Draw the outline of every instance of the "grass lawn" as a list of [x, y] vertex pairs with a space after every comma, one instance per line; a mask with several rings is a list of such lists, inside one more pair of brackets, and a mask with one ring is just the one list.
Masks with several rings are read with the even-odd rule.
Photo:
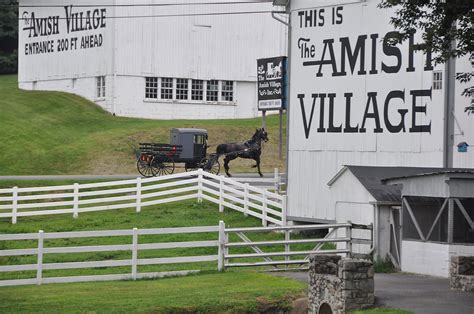
[[240, 313], [245, 312], [261, 312], [265, 310], [288, 310], [292, 299], [303, 294], [306, 285], [286, 278], [274, 277], [266, 274], [256, 273], [231, 272], [220, 274], [203, 274], [178, 278], [168, 278], [157, 280], [149, 280], [90, 283], [56, 284], [39, 286], [9, 287], [0, 288], [0, 313], [61, 313], [94, 312], [98, 313], [133, 312], [160, 313], [165, 312], [195, 313], [224, 312]]
[[[269, 309], [287, 310], [293, 299], [304, 294], [305, 285], [289, 279], [278, 278], [248, 269], [231, 269], [223, 273], [216, 273], [216, 262], [169, 265], [153, 265], [139, 266], [138, 272], [147, 272], [198, 269], [205, 273], [185, 277], [150, 280], [60, 284], [53, 284], [38, 286], [0, 287], [0, 313], [23, 312], [201, 312], [259, 312]], [[46, 232], [117, 229], [175, 227], [216, 225], [219, 220], [224, 220], [227, 226], [235, 227], [244, 226], [261, 226], [260, 221], [227, 208], [224, 213], [219, 213], [216, 205], [206, 202], [187, 201], [145, 208], [140, 213], [135, 213], [133, 209], [116, 210], [88, 213], [81, 213], [76, 220], [69, 215], [40, 216], [20, 218], [15, 226], [10, 224], [8, 219], [0, 219], [0, 233], [16, 233], [37, 232], [40, 228]], [[130, 259], [130, 252], [100, 252], [99, 253], [45, 254], [44, 263], [97, 260]], [[45, 247], [120, 244], [131, 243], [131, 237], [110, 237], [108, 238], [90, 238], [45, 240]], [[138, 258], [146, 258], [217, 254], [217, 248], [193, 248], [189, 249], [173, 249], [142, 251]], [[130, 267], [109, 267], [94, 269], [52, 270], [43, 272], [43, 277], [86, 275], [98, 275], [116, 273], [130, 273]], [[140, 236], [139, 243], [145, 243], [158, 240], [162, 242], [191, 241], [217, 239], [217, 233], [207, 234]], [[0, 257], [0, 265], [36, 263], [36, 256], [15, 256], [13, 257]], [[0, 241], [0, 249], [9, 249], [35, 247], [37, 241]], [[0, 279], [35, 278], [35, 270], [22, 272], [0, 273]], [[283, 234], [277, 233], [247, 234], [252, 240], [275, 239], [283, 239]], [[295, 250], [309, 249], [313, 246], [306, 245], [291, 247]], [[252, 251], [240, 248], [230, 253]], [[264, 248], [266, 252], [282, 248]], [[236, 237], [231, 237], [231, 241], [237, 241]]]
[[[128, 143], [131, 138], [135, 142], [156, 142], [169, 143], [169, 130], [174, 127], [192, 127], [208, 129], [209, 135], [210, 152], [214, 151], [217, 144], [228, 142], [240, 142], [248, 139], [261, 124], [261, 119], [225, 120], [152, 120], [115, 117], [104, 111], [93, 103], [78, 96], [59, 92], [25, 91], [17, 89], [17, 75], [0, 76], [0, 175], [31, 175], [76, 174], [136, 174], [134, 154]], [[263, 171], [272, 172], [274, 167], [283, 168], [284, 162], [278, 159], [278, 116], [270, 116], [266, 119], [270, 140], [264, 147], [262, 161]], [[255, 162], [247, 160], [238, 160], [231, 162], [231, 171], [240, 171], [251, 172], [256, 170], [249, 168]]]
[[[132, 209], [113, 210], [98, 212], [80, 213], [78, 219], [73, 219], [71, 214], [66, 214], [46, 216], [20, 217], [15, 225], [11, 224], [9, 218], [0, 219], [0, 232], [5, 234], [35, 232], [42, 230], [47, 232], [105, 230], [142, 228], [156, 228], [198, 226], [217, 226], [219, 220], [223, 220], [227, 227], [244, 227], [261, 226], [261, 221], [252, 217], [246, 217], [241, 213], [227, 208], [223, 213], [219, 213], [217, 205], [206, 201], [199, 203], [193, 200], [158, 205], [143, 208], [141, 212], [137, 213]], [[131, 259], [131, 251], [115, 251], [113, 252], [79, 253], [69, 254], [46, 254], [43, 259], [46, 263]], [[45, 239], [45, 247], [126, 244], [131, 243], [131, 236], [119, 237], [58, 239]], [[183, 248], [139, 251], [139, 258], [154, 258], [184, 256], [217, 255], [217, 247], [207, 247], [203, 248]], [[143, 235], [139, 237], [139, 243], [217, 240], [218, 233], [210, 233], [166, 235]], [[107, 268], [58, 270], [50, 270], [44, 271], [44, 277], [83, 275], [116, 274], [130, 273], [130, 267], [109, 267]], [[138, 267], [138, 272], [153, 272], [196, 269], [203, 270], [217, 270], [217, 262], [194, 263], [155, 265], [143, 265]], [[0, 241], [0, 249], [33, 248], [37, 246], [37, 240], [21, 240], [17, 241]], [[25, 256], [0, 257], [0, 265], [25, 264], [36, 264], [36, 256]], [[252, 241], [267, 240], [284, 240], [284, 233], [268, 232], [266, 233], [248, 233], [247, 235]], [[35, 270], [18, 272], [0, 273], [0, 279], [35, 278]], [[311, 244], [295, 244], [290, 246], [292, 251], [310, 250], [315, 246]], [[250, 248], [232, 248], [229, 253], [254, 253]], [[266, 252], [283, 251], [285, 246], [261, 247]], [[235, 242], [242, 242], [235, 234], [231, 234], [230, 241]], [[307, 237], [307, 235], [295, 234], [292, 239]], [[239, 262], [252, 261], [256, 259], [238, 259]], [[334, 248], [332, 244], [326, 244], [324, 248]], [[295, 256], [294, 259], [300, 259], [300, 256]]]

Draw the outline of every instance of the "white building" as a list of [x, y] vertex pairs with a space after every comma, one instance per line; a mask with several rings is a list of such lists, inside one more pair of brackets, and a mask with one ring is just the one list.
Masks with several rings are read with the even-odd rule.
[[138, 2], [123, 0], [110, 0], [100, 1], [101, 6], [91, 7], [91, 1], [81, 0], [68, 1], [58, 0], [20, 0], [19, 47], [19, 85], [21, 89], [62, 91], [80, 95], [96, 103], [111, 113], [121, 116], [161, 119], [188, 119], [245, 118], [257, 116], [256, 75], [256, 59], [277, 56], [286, 53], [286, 28], [271, 17], [272, 3], [250, 0], [240, 4], [230, 4], [231, 0], [191, 1], [169, 1], [147, 0]]
[[[468, 58], [457, 59], [448, 65], [432, 65], [429, 57], [413, 48], [421, 37], [417, 32], [407, 41], [391, 46], [387, 40], [397, 36], [389, 22], [394, 10], [376, 8], [379, 1], [357, 1], [329, 0], [323, 1], [291, 0], [288, 7], [291, 17], [289, 49], [290, 69], [288, 163], [288, 219], [300, 222], [351, 222], [376, 225], [375, 238], [377, 253], [384, 258], [390, 250], [390, 214], [393, 209], [398, 220], [401, 201], [400, 188], [395, 200], [385, 193], [381, 179], [397, 176], [409, 167], [458, 168], [474, 168], [474, 151], [470, 148], [458, 151], [457, 145], [464, 142], [472, 145], [474, 141], [474, 117], [464, 112], [464, 108], [470, 104], [471, 99], [460, 95], [468, 85], [454, 81], [454, 73], [472, 71], [472, 66]], [[367, 166], [363, 172], [359, 168], [350, 166]], [[374, 166], [379, 168], [366, 170]]]

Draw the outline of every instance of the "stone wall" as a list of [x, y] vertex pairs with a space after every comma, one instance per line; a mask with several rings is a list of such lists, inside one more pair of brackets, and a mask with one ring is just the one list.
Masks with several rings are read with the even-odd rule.
[[452, 256], [450, 266], [450, 289], [457, 290], [474, 292], [474, 256]]
[[339, 256], [331, 255], [314, 255], [310, 257], [309, 274], [308, 309], [309, 313], [332, 313], [327, 311], [328, 305], [333, 313], [339, 314], [374, 306], [374, 277], [373, 264], [371, 261], [354, 259], [343, 259]]

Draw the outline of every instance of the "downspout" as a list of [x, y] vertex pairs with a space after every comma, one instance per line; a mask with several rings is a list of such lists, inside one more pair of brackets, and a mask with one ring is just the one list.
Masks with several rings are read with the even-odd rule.
[[288, 22], [282, 19], [275, 14], [287, 14], [286, 10], [285, 12], [281, 11], [272, 11], [271, 14], [272, 18], [273, 18], [283, 24], [287, 26], [288, 28], [290, 25], [288, 20]]
[[373, 207], [374, 211], [373, 215], [374, 219], [373, 230], [372, 229], [373, 235], [373, 241], [374, 255], [374, 259], [375, 261], [379, 251], [378, 243], [379, 217], [378, 204], [374, 202]]
[[[112, 64], [112, 113], [115, 117], [116, 111], [115, 101], [116, 99], [116, 56], [115, 58], [116, 50], [116, 20], [117, 19], [113, 18], [112, 29], [112, 58], [111, 56]], [[116, 0], [113, 0], [113, 16], [116, 16]]]
[[[444, 168], [452, 168], [454, 163], [453, 162], [454, 133], [454, 117], [455, 87], [455, 69], [456, 65], [455, 58], [451, 57], [445, 64], [445, 75], [446, 79], [445, 90], [444, 113], [444, 138], [443, 142], [444, 146], [443, 165]], [[455, 43], [454, 40], [451, 44], [451, 49], [455, 48]]]
[[[289, 112], [290, 101], [289, 94], [290, 96], [291, 72], [291, 14], [289, 6], [289, 1], [285, 12], [281, 11], [272, 11], [271, 17], [280, 22], [288, 27], [287, 34], [288, 38], [287, 43], [287, 90], [288, 88], [287, 97], [287, 107], [286, 112], [287, 116], [286, 127], [286, 171], [285, 182], [287, 198], [287, 205], [288, 203], [288, 185], [289, 169], [288, 165], [289, 157], [289, 138], [290, 116], [290, 110]], [[277, 16], [275, 14], [288, 14], [288, 21], [285, 21]], [[288, 209], [287, 212], [288, 215]]]

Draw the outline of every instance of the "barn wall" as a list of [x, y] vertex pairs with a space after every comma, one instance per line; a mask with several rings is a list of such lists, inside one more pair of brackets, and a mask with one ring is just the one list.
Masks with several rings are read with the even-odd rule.
[[[345, 170], [342, 174], [329, 188], [330, 198], [331, 196], [331, 204], [335, 210], [335, 215], [334, 220], [340, 222], [345, 222], [350, 221], [357, 224], [374, 224], [374, 205], [369, 203], [376, 201], [369, 192], [365, 189], [354, 175], [349, 170]], [[358, 238], [370, 239], [370, 234], [368, 231], [353, 229], [353, 237]], [[365, 245], [353, 244], [353, 251], [360, 253], [368, 253], [368, 246]], [[345, 230], [339, 229], [337, 235], [343, 237], [345, 234]], [[346, 243], [338, 243], [337, 247], [342, 249]]]
[[437, 243], [402, 240], [402, 255], [401, 270], [407, 272], [445, 277], [449, 277], [449, 266], [451, 256], [474, 256], [474, 247], [471, 245], [452, 245]]
[[[84, 7], [73, 7], [71, 12], [84, 12], [95, 9], [104, 10], [106, 17], [102, 28], [72, 32], [67, 26], [66, 9], [62, 7], [24, 8], [19, 17], [28, 19], [19, 21], [19, 86], [24, 89], [55, 90], [75, 93], [95, 102], [100, 106], [118, 115], [162, 119], [249, 118], [257, 116], [256, 103], [256, 59], [282, 55], [286, 52], [286, 28], [272, 18], [270, 13], [255, 14], [202, 16], [178, 16], [190, 14], [225, 13], [239, 11], [270, 11], [274, 9], [270, 2], [234, 5], [215, 4], [188, 6]], [[157, 103], [144, 101], [145, 77], [167, 77], [208, 80], [227, 80], [236, 82], [235, 99], [234, 104], [218, 104], [182, 102], [169, 103], [165, 102]], [[58, 18], [58, 28], [50, 34], [38, 34], [30, 27], [32, 14], [37, 18], [47, 17]], [[25, 52], [25, 47], [33, 43], [41, 43], [51, 41], [54, 51], [31, 53]], [[96, 99], [96, 76], [106, 76], [106, 96], [104, 100]], [[102, 41], [99, 47], [81, 47], [81, 39], [99, 35]], [[59, 4], [52, 0], [20, 0], [22, 6], [30, 4], [38, 5]], [[108, 0], [100, 4], [131, 4], [128, 0]], [[66, 5], [91, 4], [85, 0], [75, 0], [62, 3]], [[65, 51], [58, 51], [59, 43], [65, 40], [69, 41], [69, 48]], [[149, 0], [142, 3], [164, 4], [157, 0]], [[125, 18], [129, 16], [142, 16], [142, 18]], [[76, 82], [71, 86], [73, 78]], [[72, 41], [76, 43], [73, 48]]]
[[401, 268], [402, 271], [406, 272], [437, 276], [444, 277], [448, 277], [449, 273], [449, 246], [446, 244], [423, 242], [402, 240]]
[[[470, 168], [474, 167], [474, 118], [473, 114], [468, 115], [464, 112], [464, 108], [470, 105], [472, 98], [463, 96], [461, 95], [464, 89], [472, 85], [472, 82], [463, 84], [456, 82], [455, 89], [455, 110], [454, 114], [457, 121], [454, 128], [453, 167], [466, 168]], [[468, 58], [460, 58], [462, 59], [457, 59], [456, 72], [468, 71], [472, 71], [473, 65]], [[456, 145], [462, 142], [467, 142], [470, 146], [467, 152], [458, 152]]]
[[[145, 118], [168, 119], [174, 119], [178, 116], [182, 119], [209, 119], [232, 118], [244, 118], [256, 115], [256, 107], [255, 82], [236, 82], [235, 98], [235, 102], [229, 103], [208, 103], [188, 101], [167, 101], [151, 100], [145, 99], [145, 77], [126, 77], [118, 76], [116, 86], [117, 86], [116, 93], [117, 97], [116, 110], [117, 115], [123, 116]], [[137, 90], [142, 91], [139, 93], [132, 93], [131, 90]]]
[[[288, 161], [288, 211], [290, 216], [323, 219], [335, 219], [335, 212], [326, 183], [345, 165], [443, 167], [444, 109], [445, 87], [439, 90], [433, 89], [433, 71], [445, 71], [444, 65], [434, 66], [433, 70], [425, 68], [426, 56], [416, 51], [410, 56], [409, 42], [398, 44], [396, 49], [383, 44], [383, 38], [394, 29], [388, 22], [393, 11], [377, 9], [378, 0], [346, 4], [341, 1], [326, 1], [327, 6], [314, 7], [314, 3], [304, 0], [292, 0], [291, 5], [292, 33], [291, 33], [289, 146]], [[462, 154], [454, 152], [454, 166], [474, 167], [474, 156], [471, 152]], [[466, 131], [462, 138], [469, 139], [473, 136], [472, 125], [467, 115], [460, 119], [460, 111], [457, 115], [460, 126]], [[466, 62], [458, 62], [456, 72], [471, 69]], [[421, 36], [415, 33], [413, 43], [419, 42]], [[338, 24], [337, 11], [342, 17], [342, 22]], [[342, 42], [350, 42], [343, 48]], [[345, 64], [345, 74], [341, 69]], [[348, 61], [352, 57], [353, 65]], [[333, 9], [335, 18], [333, 23]]]

